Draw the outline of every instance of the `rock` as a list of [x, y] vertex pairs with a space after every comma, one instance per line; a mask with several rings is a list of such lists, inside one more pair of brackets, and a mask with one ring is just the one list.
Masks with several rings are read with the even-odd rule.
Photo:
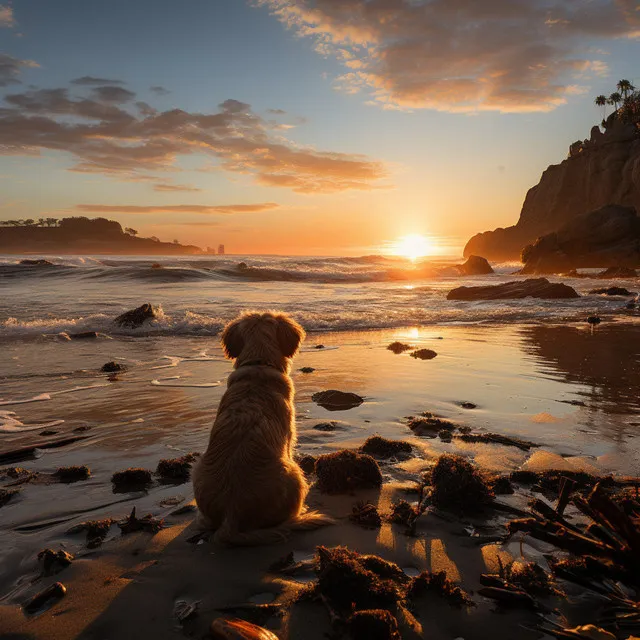
[[471, 276], [476, 275], [482, 275], [493, 274], [494, 270], [486, 259], [482, 257], [474, 255], [469, 255], [469, 256], [465, 263], [457, 266], [457, 268], [461, 275]]
[[346, 450], [319, 456], [316, 462], [315, 469], [318, 480], [317, 485], [319, 490], [324, 493], [334, 494], [347, 493], [355, 490], [377, 488], [382, 485], [382, 476], [379, 468], [374, 458], [368, 455], [360, 454]]
[[625, 288], [619, 287], [610, 287], [608, 288], [604, 288], [594, 289], [588, 292], [591, 294], [597, 294], [611, 296], [632, 296], [637, 295], [629, 291]]
[[329, 390], [325, 391], [317, 392], [312, 395], [312, 400], [317, 404], [330, 411], [341, 411], [350, 409], [359, 406], [364, 402], [364, 398], [354, 393], [344, 392], [337, 390]]
[[146, 303], [137, 308], [126, 312], [118, 316], [114, 319], [114, 323], [122, 327], [137, 328], [149, 321], [157, 317], [158, 310], [148, 303]]
[[127, 366], [123, 364], [114, 361], [110, 361], [101, 367], [101, 372], [108, 373], [114, 373], [123, 372], [127, 370]]
[[407, 424], [410, 429], [418, 436], [424, 436], [434, 438], [443, 431], [449, 432], [450, 435], [457, 427], [450, 421], [439, 417], [429, 412], [424, 412], [418, 416], [409, 416]]
[[401, 636], [398, 628], [398, 624], [396, 619], [391, 612], [385, 609], [371, 609], [367, 610], [356, 611], [349, 619], [348, 624], [350, 637], [354, 640], [401, 640]]
[[307, 374], [313, 373], [315, 370], [315, 368], [309, 367], [303, 367], [298, 370], [302, 373]]
[[111, 479], [114, 486], [114, 490], [125, 491], [133, 491], [142, 489], [152, 483], [152, 476], [150, 471], [140, 468], [130, 468], [122, 471], [114, 473]]
[[43, 567], [43, 575], [48, 576], [58, 573], [71, 564], [74, 558], [71, 554], [61, 549], [56, 552], [48, 548], [38, 552], [38, 560], [42, 561]]
[[71, 483], [88, 479], [90, 476], [90, 469], [85, 465], [80, 466], [73, 466], [61, 467], [57, 469], [54, 475], [63, 483]]
[[464, 250], [464, 256], [481, 255], [491, 260], [518, 260], [523, 247], [534, 242], [537, 238], [556, 231], [575, 217], [611, 204], [640, 209], [640, 139], [635, 131], [621, 122], [602, 133], [592, 132], [590, 144], [583, 145], [583, 151], [557, 165], [550, 165], [542, 175], [539, 184], [530, 189], [526, 196], [517, 225], [479, 234], [470, 239]]
[[431, 360], [437, 356], [436, 352], [430, 349], [423, 348], [423, 349], [416, 350], [411, 353], [410, 356], [415, 359], [427, 360]]
[[635, 209], [614, 205], [608, 205], [599, 209], [576, 216], [552, 233], [540, 237], [532, 244], [527, 245], [522, 251], [523, 273], [530, 274], [559, 273], [585, 267], [601, 267], [616, 265], [602, 273], [599, 277], [635, 277], [635, 271], [629, 267], [640, 265], [640, 220]]
[[404, 352], [413, 348], [412, 346], [401, 342], [395, 341], [388, 345], [387, 349], [391, 351], [395, 354], [400, 354]]
[[623, 279], [627, 279], [634, 278], [638, 277], [638, 272], [634, 269], [625, 267], [621, 267], [610, 267], [606, 269], [597, 275], [598, 278], [605, 279], [617, 279], [615, 278]]
[[160, 460], [157, 466], [156, 472], [162, 479], [172, 481], [180, 481], [184, 482], [189, 479], [192, 465], [197, 458], [197, 454], [190, 453], [181, 457], [172, 459], [164, 459]]
[[601, 318], [597, 316], [590, 316], [587, 318], [587, 322], [591, 325], [596, 325], [601, 323]]
[[312, 427], [315, 430], [327, 432], [331, 432], [337, 430], [343, 430], [347, 428], [347, 423], [342, 422], [338, 421], [329, 421], [325, 422], [318, 423]]
[[37, 594], [22, 606], [26, 614], [34, 614], [43, 609], [50, 606], [66, 595], [66, 588], [61, 582], [56, 582]]
[[447, 300], [463, 300], [467, 301], [482, 300], [519, 299], [530, 297], [544, 299], [573, 299], [581, 296], [571, 287], [562, 283], [551, 283], [545, 278], [537, 278], [510, 282], [498, 285], [471, 287], [459, 287], [450, 291], [447, 296]]
[[430, 475], [432, 489], [431, 498], [432, 504], [440, 509], [465, 513], [472, 513], [480, 510], [492, 500], [492, 493], [487, 483], [475, 466], [463, 457], [457, 455], [443, 454], [438, 460]]
[[362, 453], [382, 458], [388, 458], [404, 454], [409, 454], [413, 451], [410, 443], [405, 441], [389, 440], [380, 436], [376, 435], [367, 439], [360, 449]]
[[472, 410], [477, 408], [477, 406], [475, 403], [467, 401], [459, 401], [455, 403], [463, 409]]
[[94, 339], [98, 338], [98, 333], [94, 331], [87, 331], [83, 332], [73, 333], [68, 334], [70, 339], [78, 340], [81, 339]]
[[20, 260], [19, 264], [27, 266], [55, 266], [51, 262], [45, 259], [24, 259]]

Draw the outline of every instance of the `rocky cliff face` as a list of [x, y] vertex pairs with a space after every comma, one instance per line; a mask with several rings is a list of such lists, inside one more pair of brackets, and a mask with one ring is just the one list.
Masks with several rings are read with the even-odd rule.
[[534, 242], [537, 238], [557, 230], [575, 217], [610, 204], [628, 206], [640, 211], [640, 139], [636, 126], [616, 123], [603, 134], [598, 127], [593, 127], [590, 139], [571, 144], [569, 158], [557, 165], [551, 165], [543, 174], [539, 183], [527, 192], [518, 223], [514, 226], [478, 234], [469, 240], [464, 251], [465, 257], [474, 254], [493, 260], [506, 260], [519, 259], [523, 247]]

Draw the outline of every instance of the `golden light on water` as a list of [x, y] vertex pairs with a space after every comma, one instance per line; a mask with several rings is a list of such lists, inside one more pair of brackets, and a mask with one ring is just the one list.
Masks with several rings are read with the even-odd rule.
[[432, 238], [418, 234], [410, 234], [400, 238], [391, 245], [390, 252], [393, 255], [404, 257], [413, 261], [426, 256], [434, 255], [439, 253], [439, 248], [437, 242]]

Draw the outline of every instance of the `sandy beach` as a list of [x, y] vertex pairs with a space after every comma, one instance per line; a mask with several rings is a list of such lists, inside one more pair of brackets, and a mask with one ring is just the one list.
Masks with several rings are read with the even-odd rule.
[[[404, 638], [538, 638], [535, 613], [519, 610], [496, 613], [494, 602], [477, 594], [481, 574], [499, 571], [498, 556], [542, 563], [552, 546], [519, 535], [504, 544], [486, 540], [501, 535], [512, 514], [496, 513], [479, 518], [429, 510], [419, 518], [415, 536], [406, 536], [404, 527], [384, 521], [379, 529], [365, 530], [348, 519], [355, 504], [369, 500], [384, 517], [399, 499], [417, 500], [411, 489], [442, 453], [457, 453], [474, 462], [484, 473], [504, 475], [517, 469], [583, 471], [596, 475], [638, 475], [638, 324], [610, 321], [592, 330], [586, 323], [536, 325], [444, 326], [359, 332], [310, 333], [294, 363], [299, 454], [316, 456], [342, 449], [357, 449], [373, 434], [412, 444], [412, 454], [378, 460], [384, 479], [383, 488], [330, 496], [312, 488], [308, 504], [334, 516], [338, 524], [313, 532], [296, 534], [284, 544], [250, 549], [220, 549], [208, 541], [188, 542], [198, 531], [190, 505], [193, 496], [190, 482], [168, 483], [155, 478], [145, 490], [114, 492], [112, 473], [134, 466], [155, 471], [158, 460], [203, 450], [232, 363], [224, 359], [216, 338], [163, 338], [162, 349], [154, 337], [61, 342], [52, 338], [6, 345], [16, 367], [3, 383], [2, 406], [6, 420], [2, 451], [7, 452], [52, 441], [79, 437], [69, 444], [5, 460], [2, 467], [22, 467], [41, 476], [21, 485], [4, 476], [2, 486], [19, 490], [2, 509], [0, 564], [4, 578], [0, 615], [4, 637], [65, 638], [204, 637], [213, 620], [228, 606], [287, 603], [315, 577], [309, 566], [297, 575], [284, 575], [268, 568], [293, 551], [295, 562], [311, 560], [318, 545], [341, 545], [397, 563], [409, 575], [442, 570], [469, 593], [475, 606], [458, 610], [433, 597], [400, 621]], [[330, 617], [322, 604], [301, 601], [278, 612], [259, 612], [257, 622], [277, 631], [280, 638], [323, 638], [331, 629]], [[528, 450], [491, 442], [476, 443], [415, 435], [406, 418], [427, 411], [478, 433], [492, 433], [523, 439], [532, 444]], [[69, 529], [85, 520], [125, 518], [132, 509], [165, 520], [160, 532], [122, 534], [114, 523], [101, 546], [88, 549], [84, 534], [69, 534]], [[312, 393], [329, 389], [355, 392], [365, 399], [361, 405], [345, 411], [330, 411], [311, 401]], [[57, 580], [66, 585], [66, 596], [37, 615], [26, 615], [20, 605]], [[44, 548], [63, 549], [75, 557], [73, 563], [55, 576], [42, 576], [37, 554]], [[68, 484], [49, 480], [57, 467], [86, 464], [92, 472], [88, 479]], [[425, 361], [389, 351], [387, 345], [396, 340], [438, 352], [434, 359]], [[515, 495], [500, 496], [500, 501], [523, 509], [534, 495], [530, 486], [515, 485]], [[181, 624], [175, 615], [178, 601], [196, 605], [195, 613]], [[99, 367], [112, 359], [128, 366], [123, 374], [100, 374]], [[238, 610], [240, 618], [257, 614]], [[555, 608], [566, 600], [550, 600]]]

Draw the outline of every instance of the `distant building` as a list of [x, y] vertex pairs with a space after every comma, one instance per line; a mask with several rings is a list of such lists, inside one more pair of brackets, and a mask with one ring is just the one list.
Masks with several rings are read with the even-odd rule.
[[224, 255], [225, 253], [225, 248], [224, 244], [220, 244], [218, 247], [218, 255]]

